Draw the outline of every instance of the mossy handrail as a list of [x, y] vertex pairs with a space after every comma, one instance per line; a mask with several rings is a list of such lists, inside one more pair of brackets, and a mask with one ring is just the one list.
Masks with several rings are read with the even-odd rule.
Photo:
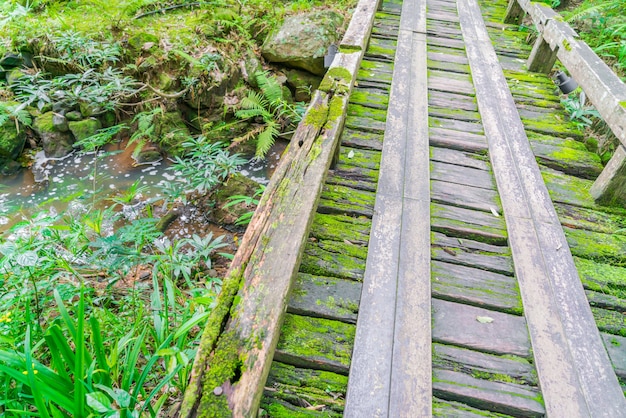
[[626, 128], [626, 86], [607, 64], [583, 41], [579, 39], [577, 33], [565, 22], [561, 16], [546, 5], [528, 0], [510, 0], [505, 19], [506, 23], [520, 23], [523, 16], [528, 13], [540, 34], [531, 53], [528, 64], [530, 70], [549, 72], [556, 59], [560, 61], [584, 91], [591, 102], [620, 142], [615, 154], [595, 182], [590, 191], [598, 203], [605, 204], [626, 203]]
[[214, 416], [256, 417], [282, 324], [292, 283], [299, 266], [310, 225], [318, 203], [324, 179], [336, 151], [347, 112], [348, 101], [368, 41], [379, 0], [360, 0], [341, 44], [340, 49], [300, 123], [288, 148], [264, 193], [223, 282], [223, 288], [216, 307], [210, 316], [198, 349], [187, 390], [177, 417]]

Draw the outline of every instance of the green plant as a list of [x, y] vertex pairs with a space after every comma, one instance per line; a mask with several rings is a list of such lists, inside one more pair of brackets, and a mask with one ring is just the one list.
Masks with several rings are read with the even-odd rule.
[[162, 190], [166, 201], [181, 198], [186, 201], [186, 193], [193, 192], [204, 194], [219, 185], [245, 161], [237, 154], [230, 154], [223, 143], [211, 143], [203, 136], [192, 138], [182, 144], [183, 150], [182, 156], [174, 157], [174, 164], [168, 169], [173, 173], [177, 174], [175, 180], [164, 184]]
[[599, 112], [591, 105], [586, 104], [586, 94], [581, 90], [578, 96], [572, 97], [568, 96], [560, 101], [564, 107], [569, 114], [570, 121], [571, 120], [581, 129], [592, 126], [594, 118], [600, 118]]
[[259, 129], [254, 129], [242, 137], [235, 140], [239, 142], [255, 136], [257, 141], [255, 158], [264, 158], [267, 153], [282, 130], [288, 126], [297, 124], [302, 119], [295, 106], [291, 105], [283, 98], [281, 85], [278, 82], [275, 77], [270, 76], [267, 72], [257, 72], [255, 76], [261, 92], [250, 91], [246, 97], [240, 102], [240, 109], [235, 112], [236, 116], [241, 119], [260, 119], [261, 124]]
[[14, 120], [16, 127], [19, 133], [19, 125], [20, 123], [26, 126], [30, 126], [33, 120], [27, 110], [25, 110], [26, 105], [0, 101], [0, 126], [4, 125], [8, 120]]
[[158, 117], [163, 115], [162, 107], [158, 106], [150, 110], [137, 113], [131, 122], [138, 125], [130, 138], [128, 145], [135, 144], [135, 148], [132, 155], [136, 159], [148, 142], [156, 140], [155, 136], [156, 122]]
[[[224, 205], [224, 208], [228, 208], [237, 205], [242, 204], [249, 207], [254, 205], [256, 207], [259, 203], [258, 197], [263, 194], [265, 190], [265, 186], [261, 185], [259, 187], [252, 196], [238, 195], [233, 195], [228, 198], [229, 201]], [[235, 225], [244, 226], [249, 224], [255, 211], [250, 211], [243, 214], [235, 221]]]

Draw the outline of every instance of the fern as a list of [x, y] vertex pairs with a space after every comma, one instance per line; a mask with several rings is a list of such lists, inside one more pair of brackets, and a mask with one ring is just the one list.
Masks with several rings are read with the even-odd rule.
[[152, 138], [156, 127], [155, 120], [154, 120], [156, 116], [163, 113], [161, 107], [156, 107], [150, 111], [140, 112], [133, 118], [132, 123], [137, 122], [137, 129], [130, 138], [129, 145], [135, 143], [136, 145], [132, 154], [133, 158], [137, 158], [145, 146]]
[[259, 159], [264, 158], [274, 142], [276, 137], [281, 133], [281, 128], [296, 123], [302, 118], [296, 109], [284, 100], [282, 96], [282, 87], [275, 78], [271, 76], [266, 72], [256, 72], [255, 76], [261, 92], [249, 92], [247, 96], [241, 100], [240, 109], [235, 112], [235, 116], [240, 119], [250, 119], [261, 118], [265, 126], [262, 130], [258, 129], [254, 129], [250, 132], [234, 140], [234, 143], [239, 143], [252, 137], [256, 137], [257, 141], [255, 157]]
[[4, 125], [7, 121], [11, 120], [11, 119], [15, 121], [17, 128], [19, 132], [19, 123], [26, 126], [31, 126], [32, 119], [28, 111], [25, 110], [26, 104], [11, 104], [4, 102], [0, 102], [0, 126]]
[[624, 0], [615, 0], [597, 4], [588, 4], [588, 5], [579, 7], [576, 11], [566, 17], [566, 22], [571, 22], [582, 19], [592, 14], [614, 9], [618, 9], [624, 6]]

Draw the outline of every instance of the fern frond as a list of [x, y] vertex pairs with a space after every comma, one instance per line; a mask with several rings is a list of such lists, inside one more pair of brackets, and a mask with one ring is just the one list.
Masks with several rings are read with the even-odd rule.
[[267, 124], [264, 130], [258, 135], [256, 149], [255, 158], [261, 159], [264, 158], [271, 147], [274, 143], [275, 138], [279, 135], [279, 131], [275, 122]]
[[618, 4], [618, 1], [614, 1], [612, 2], [608, 2], [599, 4], [584, 6], [580, 8], [574, 13], [570, 14], [564, 21], [569, 22], [582, 19], [586, 17], [595, 12], [601, 12], [610, 9], [614, 7]]
[[282, 87], [278, 82], [275, 77], [270, 76], [268, 72], [258, 71], [255, 75], [258, 85], [262, 92], [264, 97], [274, 106], [278, 102], [282, 101]]

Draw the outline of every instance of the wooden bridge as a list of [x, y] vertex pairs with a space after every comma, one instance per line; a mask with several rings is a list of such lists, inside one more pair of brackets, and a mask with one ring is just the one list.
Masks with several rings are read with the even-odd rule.
[[[526, 1], [448, 0], [361, 0], [336, 57], [265, 194], [243, 240], [203, 337], [180, 416], [293, 417], [326, 416], [369, 417], [473, 417], [478, 416], [625, 417], [626, 347], [626, 209], [598, 204], [623, 202], [623, 146], [604, 170], [597, 155], [588, 151], [581, 132], [562, 110], [554, 82], [545, 74], [558, 58], [577, 79], [623, 144], [625, 140], [626, 88], [550, 9]], [[541, 32], [534, 48], [514, 23], [527, 12]]]

